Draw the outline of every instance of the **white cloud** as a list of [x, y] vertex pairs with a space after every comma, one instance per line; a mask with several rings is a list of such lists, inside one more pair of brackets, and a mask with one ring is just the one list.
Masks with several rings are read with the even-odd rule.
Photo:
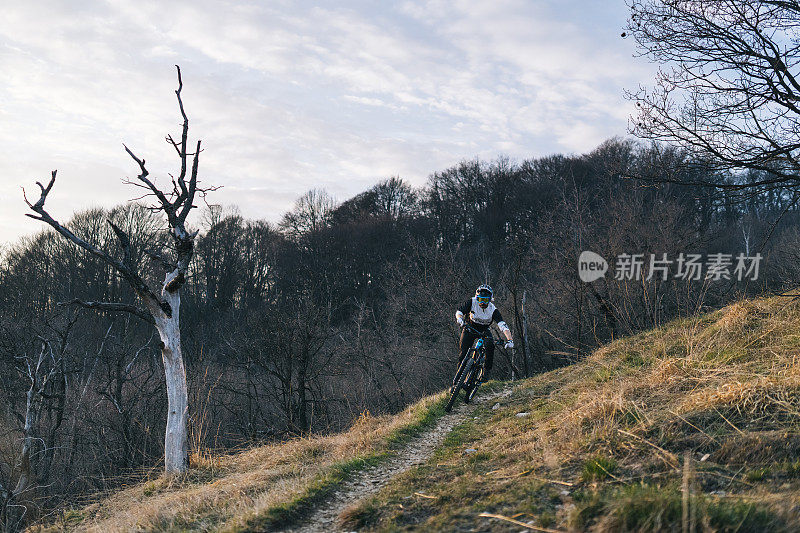
[[[560, 151], [585, 151], [607, 137], [624, 133], [629, 106], [622, 99], [622, 88], [647, 75], [647, 68], [633, 62], [618, 35], [623, 4], [613, 8], [588, 1], [577, 3], [591, 15], [555, 3], [506, 0], [487, 2], [444, 0], [406, 2], [399, 6], [358, 4], [303, 8], [292, 2], [141, 1], [134, 4], [120, 0], [74, 2], [50, 0], [14, 5], [0, 20], [0, 63], [5, 68], [0, 90], [0, 142], [8, 155], [0, 160], [0, 243], [38, 228], [24, 217], [19, 191], [58, 167], [61, 177], [49, 205], [65, 219], [72, 210], [97, 204], [111, 206], [135, 195], [120, 180], [137, 169], [120, 148], [123, 141], [147, 160], [152, 174], [163, 179], [177, 164], [163, 135], [178, 132], [179, 120], [174, 97], [174, 62], [183, 65], [184, 94], [192, 135], [205, 141], [200, 170], [207, 182], [224, 186], [211, 200], [241, 206], [244, 216], [276, 220], [306, 189], [322, 186], [344, 199], [380, 179], [397, 174], [421, 186], [428, 174], [464, 158], [493, 157], [502, 152], [520, 158]], [[604, 30], [598, 16], [611, 26]]]

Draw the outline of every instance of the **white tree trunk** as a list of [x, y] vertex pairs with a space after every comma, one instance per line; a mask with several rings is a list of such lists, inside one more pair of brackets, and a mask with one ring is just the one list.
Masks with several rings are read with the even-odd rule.
[[[33, 489], [34, 479], [31, 462], [31, 457], [34, 444], [33, 430], [36, 423], [36, 404], [37, 396], [35, 376], [38, 376], [38, 367], [36, 365], [30, 388], [27, 393], [25, 423], [23, 431], [23, 443], [16, 469], [19, 475], [15, 489], [9, 494], [0, 484], [0, 495], [5, 492], [4, 499], [6, 522], [3, 531], [13, 532], [20, 531], [25, 523], [24, 517], [27, 512], [27, 508], [32, 500], [33, 494], [28, 493]], [[4, 527], [1, 522], [0, 527]], [[41, 355], [39, 363], [41, 364]]]
[[23, 431], [23, 444], [18, 461], [17, 468], [19, 475], [18, 481], [16, 487], [13, 492], [14, 496], [22, 494], [29, 490], [33, 481], [31, 462], [31, 454], [34, 442], [33, 428], [36, 422], [36, 407], [34, 403], [36, 400], [36, 384], [34, 381], [31, 385], [26, 397], [26, 410], [25, 423]]
[[[164, 301], [170, 305], [173, 316], [169, 317], [162, 311], [154, 314], [156, 324], [162, 343], [162, 352], [167, 390], [168, 406], [165, 440], [165, 471], [168, 475], [186, 471], [188, 467], [188, 437], [187, 433], [188, 413], [188, 400], [186, 376], [182, 354], [179, 319], [180, 311], [180, 291], [169, 292], [164, 290], [162, 294]], [[174, 272], [167, 276], [165, 287], [174, 276]]]

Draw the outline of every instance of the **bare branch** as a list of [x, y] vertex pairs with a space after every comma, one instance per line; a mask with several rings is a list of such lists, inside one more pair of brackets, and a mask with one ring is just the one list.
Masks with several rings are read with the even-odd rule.
[[194, 207], [193, 205], [194, 197], [197, 190], [197, 180], [199, 161], [199, 155], [201, 152], [201, 141], [198, 139], [193, 159], [191, 177], [190, 176], [189, 188], [187, 192], [185, 202], [179, 217], [180, 223], [184, 223], [190, 211]]
[[697, 3], [689, 0], [633, 0], [627, 28], [635, 38], [643, 55], [658, 63], [672, 66], [671, 70], [659, 70], [653, 90], [641, 89], [627, 94], [637, 105], [640, 111], [631, 128], [632, 133], [647, 139], [677, 143], [699, 157], [713, 162], [719, 169], [756, 169], [770, 174], [770, 181], [762, 185], [785, 183], [796, 186], [800, 172], [800, 144], [795, 140], [800, 126], [800, 108], [796, 104], [800, 90], [797, 68], [800, 63], [800, 44], [792, 37], [800, 27], [800, 3], [788, 1], [723, 0]]
[[169, 218], [173, 217], [174, 208], [173, 204], [169, 201], [161, 190], [157, 188], [153, 182], [147, 178], [149, 174], [145, 166], [145, 161], [138, 158], [124, 143], [123, 145], [124, 149], [129, 155], [140, 166], [140, 174], [135, 178], [144, 183], [151, 192], [159, 201], [162, 208]]
[[124, 312], [134, 315], [150, 324], [155, 324], [154, 319], [150, 314], [134, 305], [117, 302], [108, 302], [84, 301], [76, 298], [65, 302], [60, 302], [57, 304], [62, 306], [69, 305], [75, 305], [87, 309], [97, 310], [107, 312]]
[[109, 254], [78, 236], [51, 217], [44, 207], [47, 195], [51, 191], [56, 174], [54, 170], [49, 187], [42, 187], [42, 194], [38, 202], [29, 207], [40, 216], [38, 217], [27, 214], [32, 218], [45, 222], [61, 235], [111, 266], [126, 279], [138, 294], [145, 299], [150, 299], [163, 308], [161, 300], [147, 285], [141, 277], [127, 264], [120, 261]]
[[107, 221], [115, 234], [123, 251], [124, 258], [123, 261], [128, 267], [132, 269], [134, 268], [132, 254], [130, 239], [127, 234], [110, 220]]
[[176, 66], [179, 86], [175, 92], [178, 102], [183, 121], [181, 140], [179, 151], [181, 162], [181, 171], [178, 179], [184, 198], [189, 198], [190, 203], [191, 201], [185, 184], [187, 151], [188, 129], [189, 124], [187, 115], [186, 115], [181, 95], [182, 87], [182, 80], [180, 68], [177, 64]]
[[36, 184], [41, 190], [41, 194], [39, 199], [33, 206], [28, 200], [24, 188], [23, 189], [23, 196], [26, 203], [29, 207], [35, 211], [38, 208], [44, 207], [43, 206], [47, 196], [52, 188], [56, 178], [57, 170], [53, 170], [51, 174], [51, 178], [46, 188], [40, 183], [42, 182], [37, 181]]

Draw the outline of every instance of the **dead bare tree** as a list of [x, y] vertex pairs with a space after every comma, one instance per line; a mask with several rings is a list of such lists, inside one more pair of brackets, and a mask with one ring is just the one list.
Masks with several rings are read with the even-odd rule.
[[188, 403], [186, 377], [182, 353], [179, 317], [180, 289], [184, 285], [194, 250], [194, 240], [198, 232], [188, 231], [186, 221], [196, 196], [203, 196], [214, 188], [199, 188], [197, 179], [201, 140], [197, 141], [194, 153], [188, 150], [188, 120], [181, 97], [182, 82], [180, 69], [177, 65], [178, 88], [175, 92], [183, 122], [181, 138], [178, 142], [168, 135], [166, 141], [175, 148], [180, 160], [180, 172], [177, 178], [172, 177], [172, 191], [164, 192], [150, 178], [145, 162], [124, 145], [125, 150], [139, 167], [139, 176], [126, 182], [146, 190], [139, 199], [155, 198], [151, 210], [161, 212], [166, 218], [171, 239], [170, 250], [172, 257], [165, 257], [154, 252], [147, 254], [167, 267], [167, 272], [160, 290], [152, 290], [139, 271], [129, 234], [110, 220], [108, 222], [117, 238], [121, 251], [121, 258], [88, 242], [54, 219], [45, 209], [45, 201], [55, 182], [57, 171], [53, 171], [49, 183], [45, 186], [37, 182], [41, 192], [40, 198], [33, 204], [25, 197], [28, 207], [37, 214], [26, 215], [49, 225], [63, 237], [111, 266], [132, 287], [144, 308], [124, 302], [103, 302], [74, 300], [69, 303], [104, 312], [124, 312], [131, 313], [155, 326], [161, 339], [161, 350], [165, 373], [168, 402], [168, 408], [165, 439], [165, 470], [167, 474], [182, 472], [188, 468], [188, 442], [187, 433]]
[[4, 517], [4, 531], [20, 531], [27, 521], [33, 493], [37, 490], [37, 476], [33, 465], [38, 443], [46, 442], [37, 434], [37, 426], [44, 398], [53, 398], [59, 396], [63, 403], [64, 390], [58, 390], [58, 384], [64, 379], [63, 350], [56, 351], [48, 339], [40, 337], [41, 344], [38, 355], [22, 354], [15, 357], [20, 372], [27, 381], [24, 415], [19, 414], [22, 423], [21, 434], [22, 445], [12, 472], [16, 479], [14, 487], [3, 488], [0, 484], [0, 494], [2, 501], [0, 516]]

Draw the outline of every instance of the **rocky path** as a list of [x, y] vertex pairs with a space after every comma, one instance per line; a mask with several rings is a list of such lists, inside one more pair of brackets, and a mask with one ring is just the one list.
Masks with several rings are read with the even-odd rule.
[[[352, 479], [344, 484], [332, 495], [318, 505], [304, 521], [288, 531], [295, 533], [327, 532], [342, 531], [337, 522], [339, 514], [350, 505], [376, 492], [385, 485], [394, 477], [428, 460], [450, 431], [469, 416], [474, 407], [459, 401], [453, 411], [439, 419], [436, 425], [410, 441], [403, 450], [382, 464], [362, 470]], [[474, 402], [478, 404], [488, 402], [499, 397], [511, 395], [511, 388], [508, 386], [499, 391], [483, 395], [479, 392]]]

